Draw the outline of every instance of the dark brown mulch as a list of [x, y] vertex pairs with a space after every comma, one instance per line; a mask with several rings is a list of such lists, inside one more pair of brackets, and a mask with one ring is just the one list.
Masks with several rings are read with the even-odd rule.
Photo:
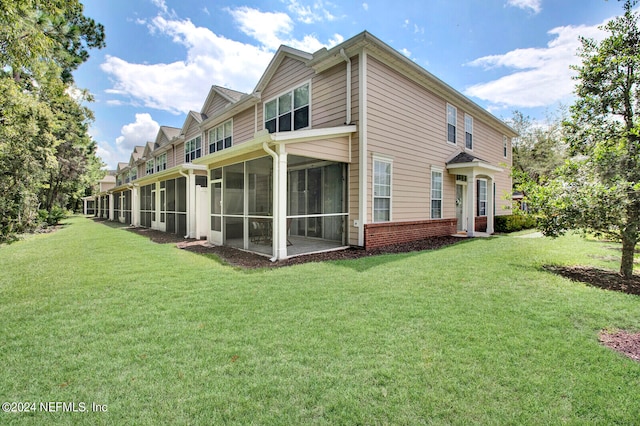
[[460, 242], [465, 239], [449, 236], [432, 238], [404, 244], [398, 244], [372, 250], [366, 250], [355, 248], [305, 255], [275, 262], [271, 262], [267, 257], [224, 246], [216, 246], [197, 244], [197, 240], [184, 238], [177, 235], [144, 228], [131, 228], [126, 229], [149, 238], [153, 241], [160, 244], [175, 243], [189, 251], [202, 254], [214, 254], [230, 265], [248, 269], [278, 267], [287, 266], [311, 262], [319, 262], [335, 260], [344, 260], [391, 253], [401, 253], [436, 249]]
[[631, 333], [624, 331], [611, 332], [604, 330], [600, 333], [599, 338], [600, 342], [606, 346], [636, 361], [640, 362], [640, 333]]
[[640, 295], [640, 275], [635, 275], [629, 279], [625, 279], [617, 272], [595, 268], [582, 266], [562, 266], [548, 265], [543, 268], [549, 271], [555, 273], [571, 280], [585, 283], [589, 285], [607, 290], [617, 291], [635, 295]]

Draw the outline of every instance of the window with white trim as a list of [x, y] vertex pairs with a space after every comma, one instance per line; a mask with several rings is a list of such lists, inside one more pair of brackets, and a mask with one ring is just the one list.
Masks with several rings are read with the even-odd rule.
[[269, 133], [280, 132], [303, 129], [310, 126], [309, 108], [310, 104], [309, 82], [301, 86], [281, 95], [264, 104], [264, 127]]
[[185, 163], [188, 163], [202, 156], [201, 136], [198, 136], [190, 140], [185, 143]]
[[229, 120], [209, 131], [209, 153], [213, 153], [228, 148], [232, 146], [232, 120]]
[[504, 158], [507, 158], [508, 156], [508, 140], [506, 136], [503, 136], [503, 154]]
[[130, 181], [133, 181], [137, 179], [137, 167], [134, 166], [130, 171], [129, 173], [129, 177]]
[[473, 117], [467, 114], [465, 114], [465, 147], [470, 150], [473, 150]]
[[149, 175], [154, 173], [154, 160], [153, 158], [146, 162], [146, 174]]
[[167, 169], [167, 155], [168, 154], [164, 153], [155, 158], [155, 166], [156, 172], [159, 172]]
[[447, 103], [447, 140], [449, 143], [456, 144], [456, 131], [457, 113], [457, 108]]
[[442, 219], [442, 204], [443, 182], [443, 173], [441, 170], [437, 170], [433, 169], [431, 172], [431, 219]]
[[477, 179], [477, 201], [478, 199], [477, 214], [479, 216], [487, 216], [487, 181], [483, 179]]
[[374, 158], [373, 163], [373, 222], [383, 222], [391, 220], [391, 188], [392, 166], [392, 162], [389, 160]]

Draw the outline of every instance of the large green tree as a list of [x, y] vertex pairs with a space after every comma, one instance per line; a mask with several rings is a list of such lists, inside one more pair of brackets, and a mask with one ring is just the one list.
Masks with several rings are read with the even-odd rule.
[[577, 100], [571, 108], [571, 117], [564, 125], [571, 158], [559, 171], [558, 177], [533, 193], [529, 202], [539, 207], [542, 216], [541, 227], [546, 234], [558, 235], [570, 229], [579, 229], [622, 241], [620, 273], [627, 278], [633, 275], [634, 251], [639, 238], [640, 226], [640, 89], [640, 30], [638, 26], [638, 15], [633, 10], [636, 1], [627, 0], [624, 4], [624, 14], [612, 20], [601, 28], [609, 34], [601, 42], [583, 38], [580, 53], [582, 64], [575, 67]]
[[88, 49], [104, 47], [104, 27], [83, 14], [83, 5], [77, 0], [0, 0], [0, 242], [7, 239], [12, 233], [27, 231], [36, 225], [38, 208], [50, 210], [55, 206], [70, 207], [83, 192], [82, 185], [87, 185], [89, 176], [96, 177], [96, 170], [101, 164], [95, 153], [95, 144], [87, 133], [92, 114], [72, 92], [78, 92], [73, 86], [72, 71], [88, 58]]

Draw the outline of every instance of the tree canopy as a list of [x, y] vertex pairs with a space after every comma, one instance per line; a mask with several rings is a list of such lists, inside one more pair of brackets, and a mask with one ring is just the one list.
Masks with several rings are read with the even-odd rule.
[[13, 233], [28, 231], [37, 225], [38, 209], [50, 210], [55, 207], [73, 207], [90, 184], [89, 179], [98, 178], [102, 164], [96, 154], [96, 146], [87, 132], [93, 113], [81, 103], [91, 97], [86, 93], [79, 98], [70, 94], [82, 92], [73, 87], [72, 72], [89, 57], [88, 48], [102, 48], [105, 44], [104, 27], [83, 14], [83, 5], [77, 0], [0, 0], [0, 242], [9, 238]]
[[609, 34], [602, 42], [581, 38], [582, 47], [579, 53], [583, 63], [575, 67], [577, 100], [570, 110], [572, 116], [563, 123], [570, 159], [558, 171], [557, 177], [531, 191], [529, 202], [538, 208], [542, 215], [541, 224], [543, 232], [549, 235], [559, 235], [570, 229], [578, 229], [622, 241], [621, 275], [631, 277], [633, 273], [634, 250], [639, 238], [640, 221], [640, 122], [638, 112], [640, 97], [640, 32], [637, 13], [633, 11], [635, 1], [627, 0], [624, 4], [624, 14], [612, 20], [601, 28]]

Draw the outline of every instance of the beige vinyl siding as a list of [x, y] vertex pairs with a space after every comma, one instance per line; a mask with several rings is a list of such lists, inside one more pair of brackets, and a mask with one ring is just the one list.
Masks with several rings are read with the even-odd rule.
[[[430, 174], [431, 166], [443, 168], [443, 218], [455, 218], [455, 176], [446, 171], [446, 161], [456, 155], [464, 145], [464, 109], [454, 103], [450, 103], [457, 108], [457, 146], [446, 143], [446, 101], [395, 71], [369, 55], [368, 70], [368, 153], [379, 153], [393, 158], [393, 176], [392, 217], [394, 221], [427, 219], [430, 215]], [[496, 186], [496, 214], [504, 214], [502, 207], [505, 203], [501, 198], [504, 191], [510, 190], [511, 184], [508, 167], [504, 167], [505, 160], [502, 156], [502, 136], [474, 115], [473, 154], [495, 166], [502, 167], [504, 171], [494, 175]], [[371, 154], [368, 158], [368, 170], [372, 170]], [[369, 220], [371, 220], [371, 199], [368, 203]], [[371, 185], [371, 171], [368, 175], [368, 189]]]
[[349, 162], [349, 137], [343, 137], [341, 138], [334, 138], [296, 144], [290, 144], [286, 147], [288, 154], [298, 155], [311, 158], [315, 158], [324, 160], [341, 162], [345, 163]]
[[191, 119], [190, 121], [189, 119], [189, 125], [187, 129], [185, 130], [184, 135], [185, 135], [183, 140], [188, 141], [196, 137], [201, 135], [201, 131], [199, 125], [199, 124], [195, 119]]
[[[263, 102], [267, 102], [273, 98], [304, 83], [305, 81], [309, 81], [314, 75], [314, 71], [306, 66], [303, 62], [289, 57], [285, 57], [264, 90], [261, 97]], [[263, 114], [263, 104], [258, 105], [258, 130], [264, 129]], [[311, 112], [313, 112], [314, 105], [312, 97], [311, 102]]]
[[137, 166], [137, 174], [138, 178], [144, 177], [146, 175], [146, 171], [145, 164], [143, 161], [143, 163]]
[[326, 71], [318, 75], [313, 79], [311, 99], [312, 103], [312, 111], [311, 124], [312, 128], [334, 127], [345, 124], [346, 108], [346, 62], [333, 67]]
[[174, 166], [180, 165], [184, 163], [184, 148], [185, 142], [180, 142], [182, 143], [177, 144], [174, 148], [173, 156], [175, 160]]
[[221, 110], [225, 108], [230, 102], [226, 99], [220, 95], [216, 93], [213, 99], [210, 104], [206, 106], [206, 110], [202, 111], [206, 116], [211, 117]]
[[252, 107], [239, 113], [233, 117], [233, 146], [237, 145], [252, 139], [254, 137], [255, 123], [255, 108]]

